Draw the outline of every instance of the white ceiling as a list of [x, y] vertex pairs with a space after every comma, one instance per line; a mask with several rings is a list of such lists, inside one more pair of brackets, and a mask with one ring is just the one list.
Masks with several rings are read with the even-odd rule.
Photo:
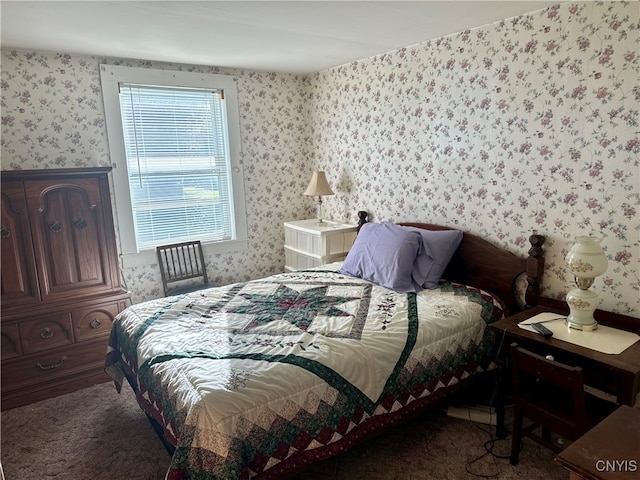
[[286, 1], [26, 1], [1, 0], [1, 47], [204, 65], [297, 73], [306, 73], [318, 71], [518, 15], [536, 11], [558, 2], [536, 1]]

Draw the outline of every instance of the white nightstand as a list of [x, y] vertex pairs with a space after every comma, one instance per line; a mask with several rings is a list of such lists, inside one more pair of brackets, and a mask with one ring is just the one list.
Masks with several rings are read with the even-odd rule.
[[314, 267], [332, 262], [344, 260], [356, 237], [357, 226], [325, 220], [322, 226], [317, 225], [317, 218], [308, 220], [284, 222], [285, 236], [285, 271], [290, 271]]

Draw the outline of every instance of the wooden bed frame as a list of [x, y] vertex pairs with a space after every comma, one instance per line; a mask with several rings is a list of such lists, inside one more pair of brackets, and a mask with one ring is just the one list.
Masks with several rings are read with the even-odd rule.
[[[506, 304], [510, 313], [515, 313], [524, 309], [537, 305], [544, 267], [544, 253], [542, 247], [545, 241], [545, 237], [534, 233], [529, 237], [530, 247], [528, 251], [528, 257], [522, 257], [501, 248], [478, 236], [464, 231], [461, 243], [444, 273], [443, 278], [455, 282], [476, 287], [498, 295]], [[399, 222], [400, 225], [415, 227], [428, 230], [454, 230], [454, 228], [427, 223], [415, 222]], [[527, 286], [524, 292], [524, 298], [518, 293], [517, 284], [522, 275], [526, 275]], [[367, 222], [368, 213], [361, 210], [358, 214], [358, 229]]]
[[[477, 287], [498, 295], [506, 304], [511, 314], [537, 304], [544, 265], [544, 260], [542, 246], [544, 242], [544, 236], [535, 234], [530, 236], [529, 241], [531, 245], [527, 258], [520, 257], [506, 250], [500, 248], [478, 236], [464, 232], [462, 241], [443, 275], [447, 280]], [[517, 281], [525, 273], [527, 284], [524, 301], [518, 298], [517, 288]], [[425, 223], [410, 223], [401, 224], [431, 230], [451, 230], [451, 228]]]

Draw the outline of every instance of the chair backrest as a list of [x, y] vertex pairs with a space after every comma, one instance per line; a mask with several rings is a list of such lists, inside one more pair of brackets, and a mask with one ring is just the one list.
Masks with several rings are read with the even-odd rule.
[[581, 435], [586, 428], [587, 420], [583, 373], [582, 368], [569, 366], [546, 358], [526, 350], [514, 343], [511, 345], [510, 358], [512, 362], [514, 401], [522, 409], [525, 416], [537, 422], [547, 425], [550, 429], [570, 438]]
[[200, 277], [202, 284], [207, 284], [208, 281], [201, 241], [192, 241], [160, 246], [156, 247], [165, 295], [169, 295], [172, 290], [172, 285], [182, 281]]

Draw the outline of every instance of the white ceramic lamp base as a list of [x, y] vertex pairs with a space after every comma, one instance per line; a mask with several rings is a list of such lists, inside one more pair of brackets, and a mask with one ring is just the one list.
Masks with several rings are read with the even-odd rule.
[[594, 318], [593, 314], [599, 303], [599, 296], [591, 290], [585, 290], [576, 288], [570, 291], [566, 297], [566, 301], [570, 308], [570, 313], [567, 319], [567, 325], [571, 328], [586, 331], [594, 331], [597, 327], [597, 322]]

